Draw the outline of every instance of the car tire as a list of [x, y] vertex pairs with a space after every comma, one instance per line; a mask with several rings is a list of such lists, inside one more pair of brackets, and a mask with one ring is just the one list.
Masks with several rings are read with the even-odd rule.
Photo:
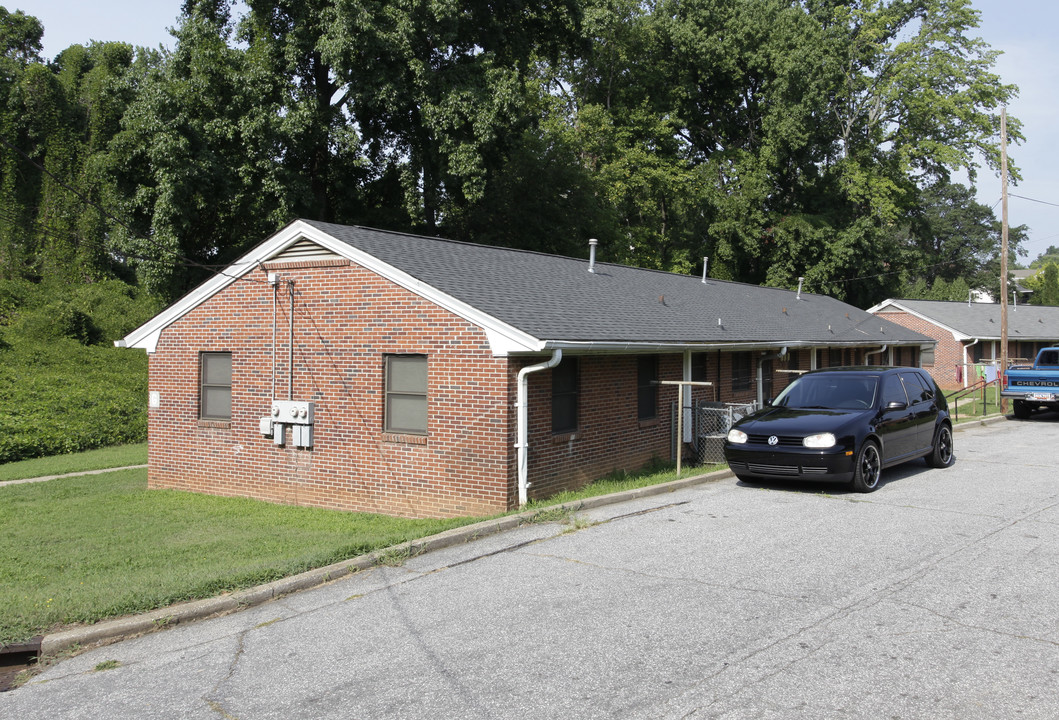
[[862, 493], [869, 493], [874, 491], [879, 487], [881, 475], [881, 468], [882, 464], [878, 446], [873, 441], [866, 441], [857, 455], [852, 483], [853, 490]]
[[1015, 400], [1013, 403], [1013, 413], [1015, 418], [1022, 420], [1028, 419], [1031, 415], [1032, 409], [1025, 401]]
[[926, 457], [927, 462], [931, 467], [938, 468], [950, 467], [953, 463], [953, 438], [951, 428], [946, 424], [942, 424], [936, 433], [931, 451]]

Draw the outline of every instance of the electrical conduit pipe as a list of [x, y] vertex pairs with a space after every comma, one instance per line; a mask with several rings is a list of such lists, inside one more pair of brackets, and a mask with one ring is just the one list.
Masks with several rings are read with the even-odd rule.
[[562, 359], [562, 349], [556, 349], [548, 361], [522, 368], [517, 374], [517, 453], [519, 506], [525, 505], [528, 500], [528, 437], [529, 433], [528, 402], [528, 378], [529, 374], [556, 367]]

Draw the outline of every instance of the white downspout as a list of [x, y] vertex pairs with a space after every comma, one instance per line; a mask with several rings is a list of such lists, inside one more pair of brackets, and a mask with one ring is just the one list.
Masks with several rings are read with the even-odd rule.
[[757, 365], [757, 404], [759, 408], [764, 407], [763, 386], [763, 373], [762, 368], [763, 364], [766, 360], [779, 359], [787, 354], [788, 348], [785, 346], [780, 352], [772, 355], [766, 355], [759, 358]]
[[878, 350], [865, 353], [864, 360], [864, 365], [867, 366], [869, 365], [868, 358], [873, 355], [880, 354], [884, 352], [888, 349], [888, 344], [883, 344]]
[[962, 353], [963, 357], [964, 377], [963, 382], [965, 388], [969, 387], [969, 374], [970, 376], [968, 349], [980, 342], [981, 338], [976, 338], [973, 343], [965, 344], [964, 343]]
[[517, 454], [519, 505], [524, 506], [528, 500], [528, 445], [529, 426], [528, 411], [528, 374], [556, 367], [562, 359], [562, 349], [556, 349], [550, 359], [546, 362], [521, 368], [517, 376]]

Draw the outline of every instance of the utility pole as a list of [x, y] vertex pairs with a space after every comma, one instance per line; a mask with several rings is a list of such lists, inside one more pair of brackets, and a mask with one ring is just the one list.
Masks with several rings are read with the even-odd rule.
[[[1002, 107], [1001, 114], [1001, 168], [1002, 190], [1002, 219], [1000, 269], [1001, 330], [1001, 349], [1000, 370], [998, 375], [1000, 388], [1003, 388], [1008, 365], [1008, 320], [1007, 316], [1008, 302], [1007, 298], [1008, 250], [1008, 177], [1007, 154], [1006, 107]], [[1007, 414], [1007, 398], [1000, 397], [1000, 404], [1001, 414]]]

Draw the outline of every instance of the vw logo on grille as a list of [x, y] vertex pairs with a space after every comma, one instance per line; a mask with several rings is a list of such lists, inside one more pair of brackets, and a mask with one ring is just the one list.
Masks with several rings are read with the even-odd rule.
[[778, 436], [773, 435], [769, 437], [767, 442], [770, 446], [774, 446], [778, 444], [779, 440]]

